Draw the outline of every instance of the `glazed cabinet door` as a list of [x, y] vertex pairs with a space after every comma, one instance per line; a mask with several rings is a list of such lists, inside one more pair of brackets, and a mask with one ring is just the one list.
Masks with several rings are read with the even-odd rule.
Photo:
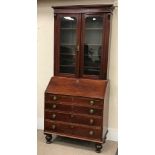
[[80, 70], [81, 77], [86, 78], [105, 79], [106, 79], [103, 69], [106, 62], [106, 58], [104, 54], [106, 51], [104, 47], [105, 45], [104, 46], [105, 35], [105, 31], [106, 31], [105, 27], [106, 23], [105, 15], [104, 13], [102, 14], [83, 14], [82, 19], [82, 25], [81, 44], [81, 72]]
[[79, 59], [80, 41], [80, 14], [57, 14], [55, 17], [55, 75], [66, 76], [77, 77], [79, 74]]

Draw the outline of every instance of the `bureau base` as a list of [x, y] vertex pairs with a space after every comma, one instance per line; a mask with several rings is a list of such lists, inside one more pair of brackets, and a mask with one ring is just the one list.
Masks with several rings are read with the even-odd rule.
[[[94, 142], [95, 144], [95, 150], [98, 154], [99, 152], [100, 154], [102, 147], [103, 149], [102, 144], [104, 144], [106, 141], [108, 130], [107, 131], [103, 139], [103, 141], [92, 140], [84, 138], [80, 138], [75, 136], [66, 135], [57, 133], [55, 133], [54, 134], [58, 136], [71, 138], [76, 139], [83, 140], [91, 142]], [[47, 132], [45, 130], [44, 134], [47, 136], [45, 136], [46, 142], [46, 144], [51, 144], [52, 142], [52, 135], [53, 133]]]
[[56, 77], [52, 77], [45, 92], [44, 121], [44, 133], [46, 136], [46, 143], [49, 144], [52, 142], [52, 134], [64, 137], [67, 137], [75, 139], [83, 140], [95, 143], [96, 152], [100, 152], [102, 148], [102, 145], [105, 141], [107, 133], [108, 125], [108, 99], [109, 89], [108, 80], [98, 80], [82, 79], [72, 78], [58, 77], [54, 76]]

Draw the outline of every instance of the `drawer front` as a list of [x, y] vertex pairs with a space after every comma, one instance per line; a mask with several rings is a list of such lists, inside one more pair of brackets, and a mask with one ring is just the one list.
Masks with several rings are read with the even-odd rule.
[[72, 97], [70, 96], [66, 96], [56, 95], [48, 93], [45, 93], [45, 101], [48, 102], [65, 102], [69, 103], [72, 102]]
[[91, 115], [102, 116], [102, 114], [103, 110], [101, 109], [90, 108], [86, 107], [82, 107], [74, 106], [73, 108], [73, 112], [79, 114], [77, 113], [82, 114], [87, 114]]
[[73, 100], [75, 104], [80, 105], [90, 106], [95, 107], [102, 108], [103, 106], [104, 101], [103, 100], [99, 100], [88, 98], [87, 98], [73, 97], [75, 98]]
[[45, 101], [48, 102], [55, 102], [62, 103], [60, 102], [65, 103], [72, 103], [76, 105], [92, 106], [95, 107], [102, 108], [104, 103], [104, 100], [98, 99], [84, 98], [80, 97], [70, 96], [56, 95], [48, 93], [45, 93]]
[[54, 132], [64, 134], [72, 134], [72, 131], [73, 129], [70, 124], [64, 124], [56, 122], [50, 122], [45, 120], [45, 131]]
[[93, 126], [102, 126], [102, 118], [98, 117], [99, 118], [91, 117], [90, 115], [90, 117], [78, 115], [76, 114], [72, 114], [71, 118], [72, 116], [72, 123], [76, 123], [81, 124]]
[[56, 103], [52, 102], [54, 103], [45, 103], [45, 109], [56, 110], [64, 111], [69, 112], [73, 111], [72, 110], [72, 106], [70, 105], [68, 105]]
[[73, 135], [82, 137], [92, 139], [96, 139], [100, 140], [102, 136], [102, 134], [101, 129], [88, 128], [81, 126], [74, 126], [76, 127], [72, 127], [74, 128], [73, 133]]
[[60, 121], [71, 122], [71, 114], [64, 113], [60, 112], [56, 112], [52, 111], [53, 112], [49, 111], [45, 111], [45, 119], [49, 119], [55, 121]]
[[51, 122], [46, 120], [45, 121], [45, 131], [57, 133], [62, 134], [71, 135], [79, 137], [81, 137], [93, 140], [94, 139], [101, 140], [102, 134], [101, 130], [99, 127], [98, 129], [87, 126], [81, 126], [73, 124], [69, 123], [71, 124], [64, 123], [60, 123], [52, 121]]
[[45, 100], [46, 102], [57, 101], [58, 100], [58, 96], [52, 94], [46, 93], [45, 94]]

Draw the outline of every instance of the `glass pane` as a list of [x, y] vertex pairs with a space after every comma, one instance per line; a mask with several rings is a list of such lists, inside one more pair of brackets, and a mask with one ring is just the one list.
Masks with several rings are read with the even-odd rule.
[[67, 16], [65, 17], [61, 17], [60, 20], [61, 20], [60, 27], [60, 73], [69, 73], [73, 74], [75, 73], [75, 69], [76, 63], [75, 65], [76, 59], [75, 55], [76, 43], [77, 42], [76, 40], [77, 36], [76, 38], [77, 19], [75, 17], [71, 17]]
[[85, 20], [85, 36], [84, 53], [84, 74], [91, 75], [99, 75], [100, 73], [101, 53], [102, 45], [103, 27], [103, 17], [87, 17]]

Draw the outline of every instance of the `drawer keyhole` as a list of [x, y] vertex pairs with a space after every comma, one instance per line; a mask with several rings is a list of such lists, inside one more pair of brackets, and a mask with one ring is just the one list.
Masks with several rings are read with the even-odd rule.
[[73, 125], [70, 126], [72, 130], [74, 127]]
[[95, 122], [94, 121], [93, 119], [90, 119], [90, 123], [91, 125]]

